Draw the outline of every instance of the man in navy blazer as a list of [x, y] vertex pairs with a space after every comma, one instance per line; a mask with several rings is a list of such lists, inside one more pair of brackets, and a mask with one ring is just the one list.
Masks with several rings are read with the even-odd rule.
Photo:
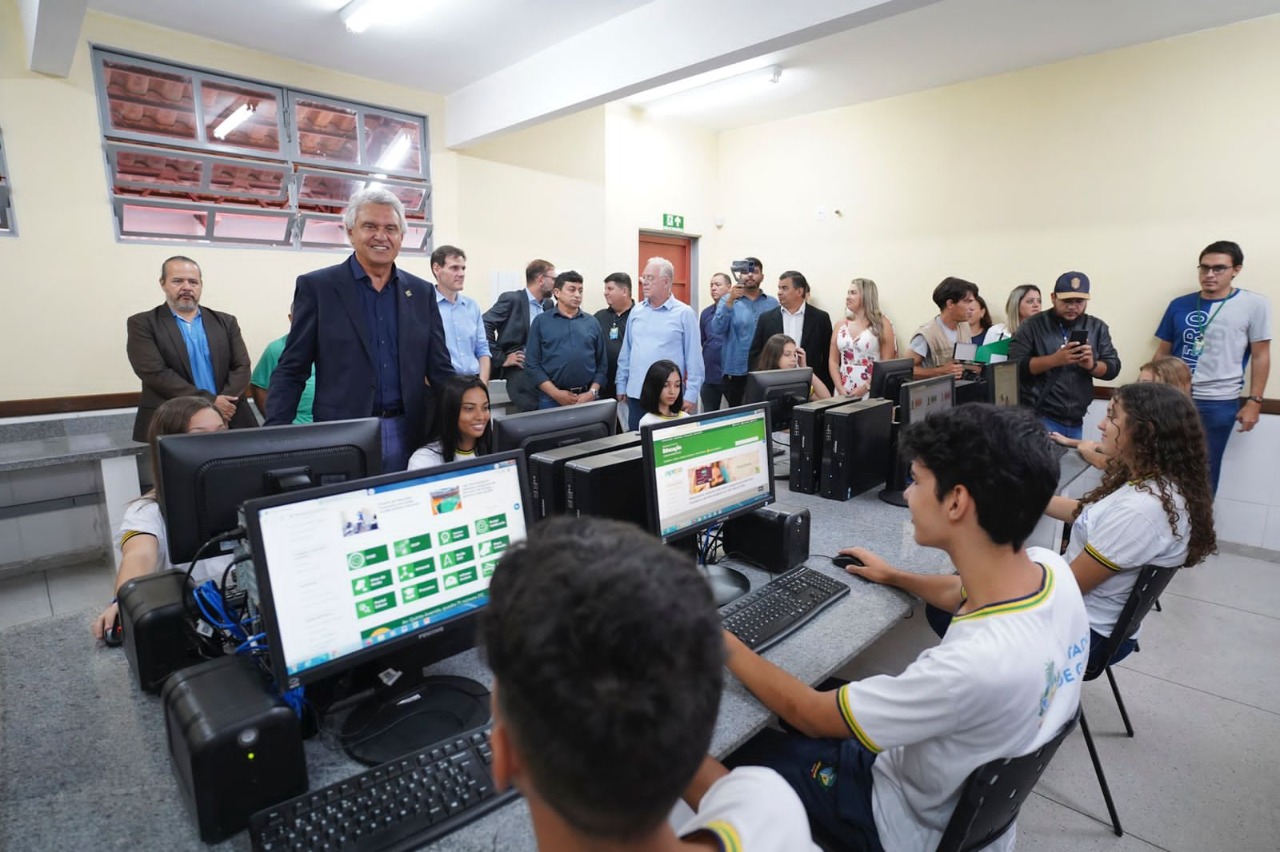
[[552, 262], [536, 258], [526, 267], [526, 287], [522, 290], [502, 293], [492, 307], [482, 316], [492, 353], [492, 377], [506, 379], [508, 396], [519, 411], [532, 411], [538, 408], [538, 389], [524, 372], [524, 349], [532, 321], [537, 315], [555, 310], [555, 302], [550, 297], [557, 274]]
[[410, 454], [425, 442], [434, 410], [433, 390], [454, 374], [436, 301], [429, 283], [395, 266], [405, 230], [404, 208], [397, 197], [385, 189], [366, 189], [353, 195], [343, 217], [354, 254], [342, 263], [299, 276], [293, 301], [293, 324], [272, 381], [266, 412], [266, 425], [292, 424], [302, 389], [315, 364], [313, 415], [315, 422], [376, 416], [382, 420], [382, 472], [405, 470]]

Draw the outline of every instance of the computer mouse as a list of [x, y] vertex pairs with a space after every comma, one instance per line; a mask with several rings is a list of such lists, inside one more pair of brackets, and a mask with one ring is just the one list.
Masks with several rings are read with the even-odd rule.
[[852, 555], [842, 554], [833, 557], [832, 562], [835, 566], [843, 569], [851, 566], [864, 567], [865, 563], [857, 557]]
[[103, 639], [106, 646], [111, 647], [120, 647], [123, 643], [123, 631], [119, 616], [117, 615], [111, 626], [104, 633]]

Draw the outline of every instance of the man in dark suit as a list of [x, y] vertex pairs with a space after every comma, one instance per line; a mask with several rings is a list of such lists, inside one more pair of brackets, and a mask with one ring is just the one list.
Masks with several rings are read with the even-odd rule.
[[197, 263], [188, 257], [174, 256], [163, 262], [160, 283], [166, 302], [152, 310], [133, 315], [127, 321], [127, 354], [133, 370], [143, 383], [133, 434], [134, 441], [146, 442], [148, 427], [157, 407], [169, 399], [190, 395], [208, 397], [231, 428], [258, 425], [244, 397], [248, 386], [251, 362], [235, 316], [199, 306], [203, 276]]
[[828, 365], [829, 348], [832, 334], [832, 324], [829, 314], [807, 302], [811, 288], [802, 273], [788, 270], [780, 277], [777, 288], [779, 307], [762, 314], [758, 320], [749, 354], [749, 367], [753, 371], [766, 341], [774, 334], [786, 334], [796, 340], [798, 347], [805, 352], [807, 364], [813, 368], [814, 374], [829, 390], [833, 387]]
[[293, 302], [293, 324], [271, 383], [266, 420], [268, 425], [292, 424], [301, 391], [315, 364], [313, 415], [316, 422], [376, 416], [382, 420], [382, 472], [405, 470], [411, 453], [425, 443], [434, 411], [434, 390], [454, 374], [434, 293], [427, 282], [395, 266], [405, 230], [403, 205], [386, 189], [366, 189], [352, 196], [343, 219], [355, 253], [340, 264], [299, 276]]
[[524, 350], [530, 325], [537, 315], [554, 310], [555, 304], [550, 297], [556, 277], [554, 265], [547, 260], [535, 259], [526, 267], [526, 287], [522, 290], [503, 293], [483, 317], [492, 352], [493, 377], [506, 379], [507, 392], [514, 406], [521, 411], [535, 410], [538, 406], [538, 388], [526, 377], [524, 369]]

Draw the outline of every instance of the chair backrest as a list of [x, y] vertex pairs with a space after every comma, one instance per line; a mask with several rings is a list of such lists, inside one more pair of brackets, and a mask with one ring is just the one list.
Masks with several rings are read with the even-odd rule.
[[1005, 833], [1015, 820], [1021, 807], [1062, 742], [1077, 724], [1079, 713], [1078, 709], [1056, 735], [1033, 752], [1019, 757], [996, 759], [974, 770], [963, 785], [956, 807], [937, 848], [937, 852], [966, 852], [983, 848]]
[[[1138, 630], [1143, 620], [1174, 576], [1178, 568], [1149, 565], [1141, 568], [1130, 595], [1105, 645], [1105, 652], [1101, 659], [1109, 662], [1121, 644], [1133, 636]], [[1096, 669], [1090, 668], [1086, 670], [1084, 680], [1091, 680], [1099, 676], [1105, 669], [1105, 664]]]

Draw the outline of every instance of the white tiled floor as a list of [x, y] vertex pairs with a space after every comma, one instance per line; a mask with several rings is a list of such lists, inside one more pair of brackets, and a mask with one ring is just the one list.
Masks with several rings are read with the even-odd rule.
[[[1085, 704], [1126, 834], [1118, 839], [1111, 833], [1100, 791], [1080, 735], [1074, 733], [1063, 745], [1022, 812], [1018, 825], [1019, 848], [1039, 852], [1147, 852], [1261, 852], [1280, 848], [1280, 770], [1280, 666], [1273, 655], [1280, 646], [1280, 564], [1226, 553], [1179, 575], [1163, 598], [1164, 612], [1151, 614], [1143, 628], [1142, 650], [1117, 667], [1117, 676], [1136, 730], [1135, 739], [1126, 738], [1106, 681], [1095, 681], [1085, 686]], [[111, 567], [98, 563], [0, 580], [0, 628], [104, 604], [110, 597]], [[852, 678], [900, 671], [923, 649], [936, 641], [920, 610], [857, 659], [841, 676]]]
[[[1022, 811], [1018, 825], [1018, 848], [1043, 852], [1170, 850], [1176, 852], [1273, 852], [1280, 847], [1280, 770], [1280, 665], [1274, 655], [1280, 646], [1280, 564], [1231, 554], [1221, 554], [1177, 576], [1162, 599], [1163, 612], [1153, 612], [1144, 623], [1140, 651], [1115, 668], [1136, 734], [1127, 738], [1105, 678], [1085, 685], [1084, 704], [1126, 834], [1118, 839], [1111, 832], [1104, 803], [1083, 740], [1077, 731], [1064, 743]], [[901, 671], [921, 650], [937, 641], [918, 611], [840, 674], [849, 678]]]

